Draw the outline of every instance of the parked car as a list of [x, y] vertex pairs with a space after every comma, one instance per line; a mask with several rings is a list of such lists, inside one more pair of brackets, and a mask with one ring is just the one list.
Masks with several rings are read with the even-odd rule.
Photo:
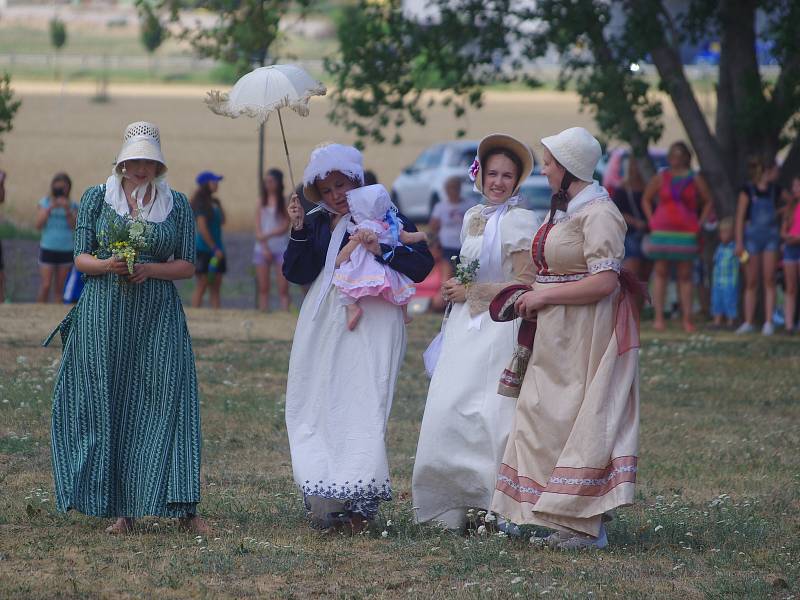
[[[602, 158], [596, 169], [596, 177], [608, 191], [609, 195], [613, 196], [615, 192], [623, 183], [625, 175], [627, 171], [627, 166], [630, 155], [630, 149], [623, 147], [619, 147], [612, 150]], [[657, 171], [659, 171], [668, 166], [667, 159], [667, 152], [661, 149], [651, 148], [649, 152]]]
[[546, 176], [540, 174], [536, 174], [536, 169], [533, 174], [523, 183], [520, 189], [520, 195], [523, 199], [519, 206], [533, 211], [536, 215], [539, 221], [543, 221], [547, 218], [551, 203], [552, 193]]
[[478, 141], [455, 141], [432, 146], [423, 151], [412, 165], [404, 169], [394, 182], [391, 191], [393, 200], [403, 214], [416, 221], [421, 222], [427, 221], [435, 204], [445, 197], [444, 184], [452, 175], [464, 176], [467, 183], [462, 184], [462, 190], [467, 198], [472, 186], [465, 175], [477, 154]]

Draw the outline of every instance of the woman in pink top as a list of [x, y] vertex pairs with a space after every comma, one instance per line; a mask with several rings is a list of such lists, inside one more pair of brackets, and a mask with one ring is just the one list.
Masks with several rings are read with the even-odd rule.
[[792, 333], [795, 327], [794, 319], [797, 303], [798, 281], [800, 277], [800, 176], [795, 176], [792, 181], [790, 198], [782, 224], [781, 236], [784, 242], [783, 258], [784, 278], [784, 303], [785, 325], [787, 332]]

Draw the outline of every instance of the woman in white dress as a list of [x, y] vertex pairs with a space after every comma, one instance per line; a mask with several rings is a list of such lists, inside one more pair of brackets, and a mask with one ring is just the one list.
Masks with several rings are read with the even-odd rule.
[[[385, 432], [396, 381], [407, 343], [402, 308], [375, 296], [360, 299], [362, 314], [358, 328], [349, 331], [338, 293], [332, 284], [336, 257], [350, 239], [348, 229], [351, 224], [346, 193], [365, 184], [361, 152], [352, 147], [329, 143], [314, 150], [304, 173], [304, 196], [324, 208], [307, 218], [295, 194], [288, 209], [292, 227], [289, 244], [284, 257], [283, 273], [290, 282], [311, 286], [299, 313], [289, 365], [286, 401], [286, 419], [295, 481], [301, 490], [313, 523], [318, 527], [347, 526], [355, 532], [376, 515], [380, 501], [392, 500], [385, 443]], [[376, 260], [420, 283], [433, 268], [433, 259], [424, 242], [393, 248], [378, 243], [375, 234], [353, 233]], [[397, 214], [407, 232], [417, 229], [404, 215]]]
[[514, 415], [515, 400], [497, 394], [499, 379], [515, 351], [516, 331], [514, 324], [493, 322], [488, 313], [489, 304], [496, 293], [512, 283], [532, 283], [531, 242], [538, 225], [534, 212], [517, 207], [519, 188], [532, 169], [533, 157], [528, 146], [508, 135], [492, 134], [480, 141], [477, 158], [471, 170], [476, 188], [483, 195], [484, 203], [471, 208], [465, 215], [461, 236], [461, 262], [480, 261], [476, 282], [465, 287], [454, 278], [445, 283], [442, 294], [454, 304], [444, 330], [440, 356], [432, 376], [422, 423], [412, 480], [413, 503], [418, 522], [437, 521], [454, 530], [464, 529], [468, 509], [489, 509], [499, 468]]

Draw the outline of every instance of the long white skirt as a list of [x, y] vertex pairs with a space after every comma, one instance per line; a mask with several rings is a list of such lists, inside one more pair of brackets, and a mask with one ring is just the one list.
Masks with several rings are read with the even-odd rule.
[[358, 301], [364, 312], [355, 330], [347, 330], [345, 309], [339, 301], [336, 289], [331, 286], [316, 318], [312, 321], [321, 275], [312, 286], [300, 311], [289, 363], [286, 403], [286, 420], [295, 482], [301, 489], [313, 517], [324, 520], [337, 511], [358, 512], [369, 518], [373, 517], [380, 500], [391, 500], [392, 496], [385, 443], [385, 433], [396, 381], [406, 347], [406, 333], [401, 308], [382, 299], [367, 297]]
[[413, 503], [418, 521], [441, 521], [453, 530], [464, 526], [468, 508], [488, 509], [494, 492], [497, 476], [515, 413], [515, 399], [497, 395], [499, 378], [511, 359], [516, 345], [516, 328], [513, 322], [494, 323], [487, 313], [483, 313], [480, 330], [468, 329], [470, 318], [467, 304], [461, 303], [454, 305], [445, 329], [441, 353], [430, 383], [415, 461], [412, 483]]

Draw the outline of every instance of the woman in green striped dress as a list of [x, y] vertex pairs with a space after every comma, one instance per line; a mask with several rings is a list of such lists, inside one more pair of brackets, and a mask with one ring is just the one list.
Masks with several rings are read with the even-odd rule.
[[[174, 280], [191, 278], [194, 274], [195, 234], [193, 213], [185, 196], [170, 189], [165, 180], [166, 167], [157, 126], [139, 121], [127, 127], [113, 173], [105, 184], [89, 188], [82, 198], [75, 234], [75, 264], [87, 280], [80, 300], [59, 328], [64, 345], [62, 361], [54, 393], [52, 419], [52, 456], [58, 510], [75, 509], [90, 516], [118, 518], [108, 533], [127, 533], [133, 528], [134, 518], [150, 515], [180, 518], [182, 526], [201, 534], [209, 530], [195, 510], [200, 498], [200, 419], [194, 357], [185, 318]], [[125, 261], [111, 255], [103, 241], [113, 225], [124, 226], [132, 216], [145, 221], [145, 246], [139, 251], [131, 275]]]

